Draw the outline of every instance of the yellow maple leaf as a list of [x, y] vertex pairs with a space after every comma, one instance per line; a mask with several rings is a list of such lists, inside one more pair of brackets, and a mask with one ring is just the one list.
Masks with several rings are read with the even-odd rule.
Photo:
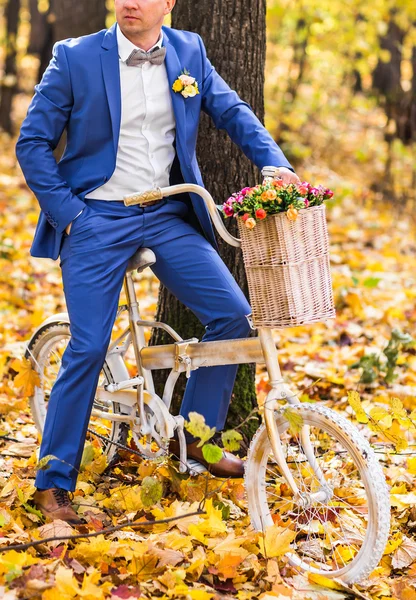
[[234, 532], [231, 532], [224, 540], [214, 546], [213, 551], [217, 554], [219, 554], [223, 559], [223, 555], [227, 555], [231, 554], [240, 556], [242, 560], [246, 558], [249, 553], [249, 551], [242, 547], [242, 544], [247, 543], [248, 539], [247, 537], [243, 536], [236, 537]]
[[83, 559], [92, 562], [98, 560], [102, 561], [108, 553], [112, 544], [111, 540], [106, 540], [104, 535], [99, 535], [86, 542], [79, 543], [71, 552], [72, 556], [77, 559]]
[[308, 581], [329, 589], [340, 591], [348, 590], [349, 589], [346, 585], [341, 582], [316, 573], [308, 573]]
[[386, 546], [384, 551], [384, 555], [388, 554], [392, 554], [402, 543], [403, 540], [401, 532], [394, 534], [389, 538], [389, 539]]
[[303, 424], [303, 418], [301, 414], [296, 410], [291, 407], [287, 407], [283, 412], [283, 415], [289, 424], [289, 428], [290, 432], [294, 435], [300, 432], [302, 428]]
[[357, 550], [351, 546], [343, 545], [340, 544], [336, 547], [335, 552], [335, 557], [338, 563], [342, 565], [348, 564], [354, 557], [357, 552]]
[[344, 300], [346, 304], [350, 307], [354, 316], [360, 318], [364, 316], [363, 305], [362, 301], [359, 295], [355, 292], [350, 292], [345, 295]]
[[266, 528], [265, 533], [260, 535], [259, 542], [260, 551], [264, 557], [271, 558], [283, 555], [290, 551], [290, 544], [296, 536], [296, 532], [290, 530], [286, 528], [276, 525], [272, 525]]
[[365, 424], [368, 423], [368, 417], [362, 407], [360, 397], [357, 391], [348, 391], [347, 396], [348, 402], [354, 411], [356, 415], [358, 422]]
[[407, 468], [409, 473], [413, 475], [416, 475], [416, 457], [410, 457], [408, 458], [407, 459]]
[[213, 499], [209, 498], [206, 502], [204, 508], [207, 514], [207, 515], [204, 519], [198, 526], [200, 532], [210, 535], [214, 535], [220, 533], [225, 533], [227, 530], [226, 524], [222, 518], [222, 509], [216, 508], [213, 504]]
[[128, 572], [134, 575], [136, 575], [137, 579], [144, 581], [154, 577], [157, 569], [158, 558], [155, 554], [144, 553], [133, 557], [132, 561], [129, 563]]
[[403, 418], [406, 422], [408, 420], [408, 416], [406, 411], [402, 403], [399, 398], [393, 397], [390, 400], [391, 411], [392, 413], [392, 417], [397, 419], [399, 420], [403, 420]]
[[84, 573], [84, 577], [81, 585], [81, 589], [78, 590], [78, 595], [86, 600], [102, 600], [104, 597], [104, 591], [102, 587], [97, 585], [101, 577], [101, 573], [95, 570], [90, 573]]
[[[59, 565], [57, 570], [55, 574], [55, 590], [52, 590], [59, 593], [59, 597], [65, 600], [75, 597], [79, 592], [79, 588], [78, 583], [76, 579], [73, 574], [72, 570], [61, 565]], [[58, 594], [54, 597], [57, 598]]]
[[39, 375], [32, 367], [30, 360], [22, 356], [22, 360], [14, 359], [9, 367], [18, 372], [13, 381], [16, 388], [22, 388], [22, 392], [23, 396], [32, 396], [34, 392], [34, 387], [40, 387], [40, 380]]
[[392, 423], [392, 415], [388, 411], [381, 407], [373, 407], [370, 411], [370, 415], [377, 423], [378, 428], [385, 429], [391, 427]]
[[19, 568], [37, 563], [38, 559], [34, 557], [30, 554], [26, 552], [18, 552], [14, 550], [10, 550], [0, 555], [0, 573], [2, 574], [7, 573], [12, 570], [21, 567]]

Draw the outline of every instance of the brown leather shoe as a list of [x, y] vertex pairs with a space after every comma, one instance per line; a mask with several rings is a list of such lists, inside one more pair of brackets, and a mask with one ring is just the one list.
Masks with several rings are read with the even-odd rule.
[[[203, 456], [202, 451], [202, 447], [197, 447], [199, 440], [187, 445], [187, 457], [195, 460], [204, 465], [211, 474], [218, 477], [227, 478], [240, 478], [244, 477], [244, 462], [238, 457], [224, 450], [222, 458], [216, 463], [208, 463]], [[172, 438], [169, 443], [169, 452], [179, 458], [180, 450], [179, 442], [174, 438]]]
[[85, 521], [79, 518], [77, 514], [72, 507], [67, 490], [59, 488], [51, 488], [42, 491], [37, 489], [33, 495], [33, 502], [37, 508], [41, 511], [44, 516], [53, 519], [60, 519], [67, 522], [72, 525], [77, 525], [85, 523]]

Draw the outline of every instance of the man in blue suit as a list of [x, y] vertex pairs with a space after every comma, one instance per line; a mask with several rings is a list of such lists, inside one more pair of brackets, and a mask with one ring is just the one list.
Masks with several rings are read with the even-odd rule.
[[[67, 492], [75, 490], [94, 394], [110, 340], [128, 259], [141, 247], [150, 247], [158, 260], [152, 268], [159, 280], [202, 321], [206, 329], [203, 341], [246, 337], [250, 330], [250, 306], [219, 254], [208, 212], [200, 197], [193, 194], [156, 201], [142, 206], [124, 206], [124, 195], [181, 182], [203, 185], [195, 154], [200, 110], [209, 114], [218, 129], [224, 129], [258, 168], [277, 166], [285, 183], [300, 181], [283, 153], [249, 107], [221, 78], [207, 57], [200, 35], [163, 26], [164, 17], [173, 9], [176, 0], [115, 0], [116, 22], [111, 28], [80, 38], [63, 40], [54, 45], [53, 57], [33, 97], [16, 146], [16, 154], [28, 184], [39, 201], [41, 209], [30, 254], [60, 260], [64, 290], [70, 320], [71, 338], [50, 396], [39, 458], [51, 454], [66, 462], [51, 460], [49, 470], [37, 472], [34, 502], [47, 517], [60, 518], [74, 524], [81, 522], [72, 507]], [[189, 377], [180, 412], [186, 419], [191, 410], [203, 414], [209, 426], [223, 429], [237, 370], [236, 365], [197, 369]], [[210, 468], [213, 475], [237, 477], [243, 476], [243, 462], [225, 451], [220, 462]], [[181, 94], [172, 85], [185, 70], [198, 83], [199, 93]], [[66, 127], [68, 141], [62, 158], [57, 165], [53, 153]], [[187, 448], [189, 456], [203, 462], [196, 439], [187, 434]]]

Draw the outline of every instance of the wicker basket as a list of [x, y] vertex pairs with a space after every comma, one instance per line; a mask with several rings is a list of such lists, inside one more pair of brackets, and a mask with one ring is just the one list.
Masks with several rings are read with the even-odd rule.
[[329, 258], [329, 247], [325, 208], [323, 204], [318, 206], [299, 210], [297, 221], [290, 221], [285, 213], [270, 215], [258, 223], [251, 231], [247, 228], [241, 218], [237, 218], [240, 234], [244, 262], [247, 275], [253, 322], [256, 327], [280, 328], [297, 326], [326, 320], [335, 316]]

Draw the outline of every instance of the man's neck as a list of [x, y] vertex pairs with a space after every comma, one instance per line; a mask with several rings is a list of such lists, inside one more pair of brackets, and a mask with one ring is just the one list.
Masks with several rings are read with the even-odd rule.
[[127, 39], [133, 44], [143, 50], [147, 51], [155, 45], [158, 41], [160, 37], [161, 33], [161, 29], [156, 31], [146, 32], [140, 35], [134, 36], [125, 31], [120, 27], [120, 30]]

